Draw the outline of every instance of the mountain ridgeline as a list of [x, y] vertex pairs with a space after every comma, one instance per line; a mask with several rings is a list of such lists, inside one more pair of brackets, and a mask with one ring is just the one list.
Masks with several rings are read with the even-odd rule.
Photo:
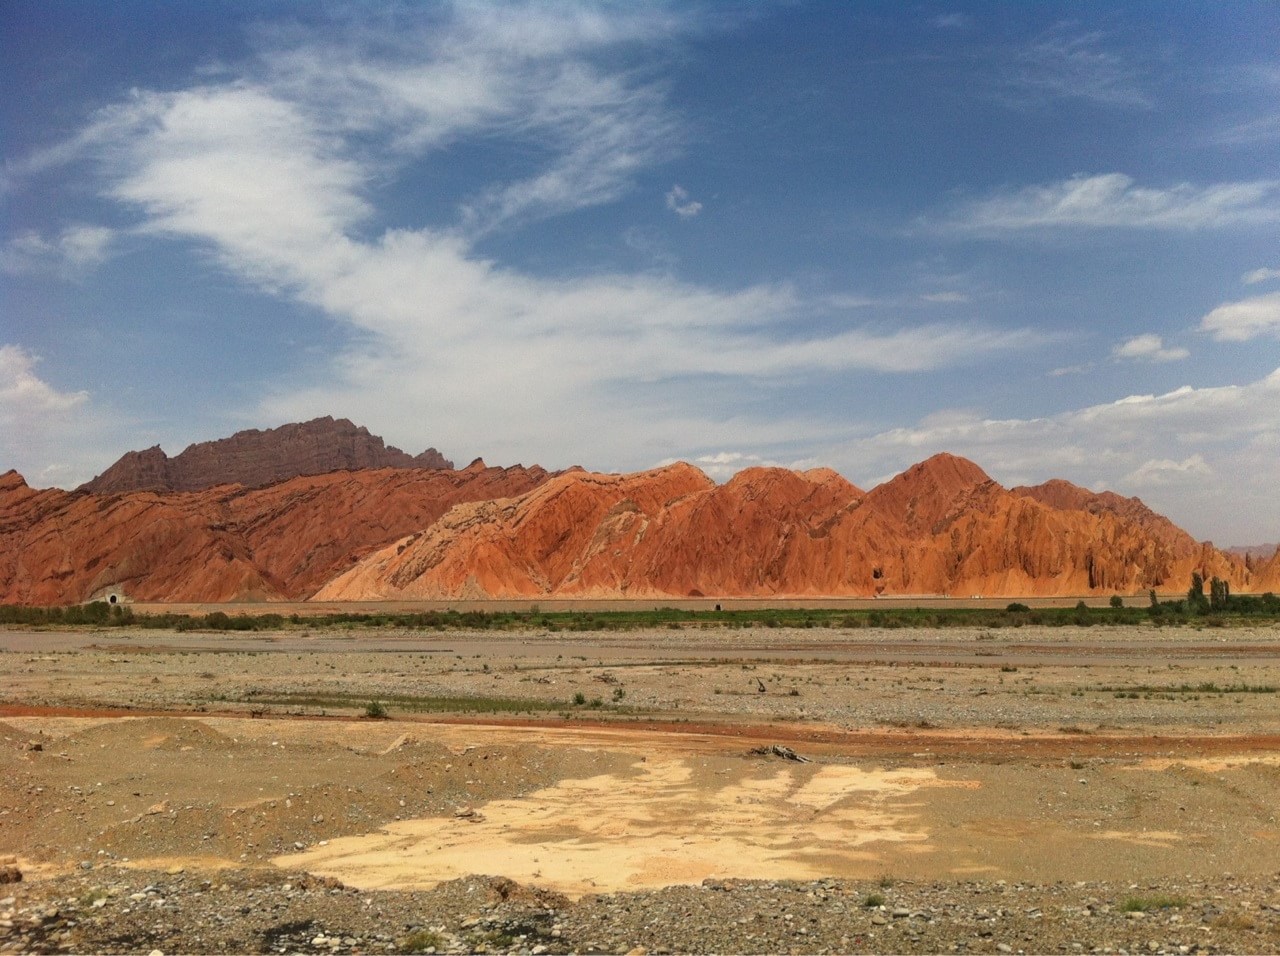
[[158, 449], [129, 455], [76, 492], [31, 489], [16, 471], [0, 476], [0, 603], [70, 604], [114, 594], [127, 599], [178, 602], [582, 597], [586, 598], [722, 596], [773, 597], [975, 595], [1016, 597], [1184, 592], [1193, 573], [1227, 582], [1234, 592], [1280, 590], [1280, 554], [1245, 559], [1201, 543], [1135, 499], [1087, 491], [1062, 480], [1007, 490], [966, 459], [938, 454], [866, 492], [829, 469], [748, 468], [721, 485], [685, 462], [629, 475], [599, 474], [576, 468], [553, 474], [537, 466], [489, 467], [479, 460], [458, 471], [432, 449], [415, 459], [346, 421], [319, 420], [193, 446], [171, 460]]
[[432, 447], [413, 457], [345, 419], [322, 418], [265, 430], [245, 430], [223, 439], [191, 445], [172, 459], [158, 446], [127, 453], [100, 475], [81, 486], [81, 490], [102, 494], [138, 491], [194, 491], [224, 484], [239, 484], [253, 489], [300, 476], [324, 474], [341, 470], [396, 468], [453, 469], [453, 464]]

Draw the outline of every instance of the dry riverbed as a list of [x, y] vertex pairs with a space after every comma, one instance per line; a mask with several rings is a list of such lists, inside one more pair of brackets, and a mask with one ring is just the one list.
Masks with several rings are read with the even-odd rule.
[[[1280, 948], [1280, 632], [1275, 629], [732, 630], [694, 629], [568, 635], [320, 631], [243, 634], [0, 631], [0, 853], [24, 879], [0, 885], [0, 952], [532, 952], [1273, 952]], [[369, 701], [382, 702], [390, 719], [364, 717]]]

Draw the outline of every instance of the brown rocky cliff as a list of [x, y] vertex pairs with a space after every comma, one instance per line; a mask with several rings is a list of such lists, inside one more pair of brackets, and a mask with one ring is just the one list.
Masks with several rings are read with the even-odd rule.
[[325, 417], [302, 423], [284, 425], [274, 429], [241, 431], [228, 438], [192, 445], [171, 459], [157, 446], [138, 452], [130, 452], [79, 490], [103, 494], [143, 490], [167, 492], [200, 490], [222, 484], [240, 484], [252, 489], [303, 475], [316, 475], [342, 470], [397, 468], [450, 469], [454, 466], [433, 448], [413, 457], [347, 420]]

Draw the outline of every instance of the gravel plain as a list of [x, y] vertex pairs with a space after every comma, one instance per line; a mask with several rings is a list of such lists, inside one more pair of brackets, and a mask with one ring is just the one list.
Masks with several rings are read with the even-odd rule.
[[[1280, 632], [1276, 629], [1036, 629], [961, 631], [690, 628], [644, 632], [507, 634], [321, 631], [242, 634], [0, 631], [0, 881], [0, 919], [0, 952], [580, 952], [1280, 952]], [[365, 718], [367, 701], [383, 701], [391, 719]], [[753, 751], [776, 745], [806, 762]]]

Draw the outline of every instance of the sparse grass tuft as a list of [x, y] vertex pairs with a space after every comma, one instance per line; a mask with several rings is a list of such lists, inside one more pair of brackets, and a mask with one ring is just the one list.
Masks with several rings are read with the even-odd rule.
[[446, 944], [445, 938], [435, 931], [427, 930], [418, 930], [403, 939], [400, 943], [400, 948], [403, 952], [417, 954], [432, 952], [438, 952], [445, 948]]
[[1129, 897], [1122, 901], [1119, 908], [1121, 912], [1148, 912], [1183, 907], [1186, 902], [1185, 898], [1159, 894], [1146, 897]]

